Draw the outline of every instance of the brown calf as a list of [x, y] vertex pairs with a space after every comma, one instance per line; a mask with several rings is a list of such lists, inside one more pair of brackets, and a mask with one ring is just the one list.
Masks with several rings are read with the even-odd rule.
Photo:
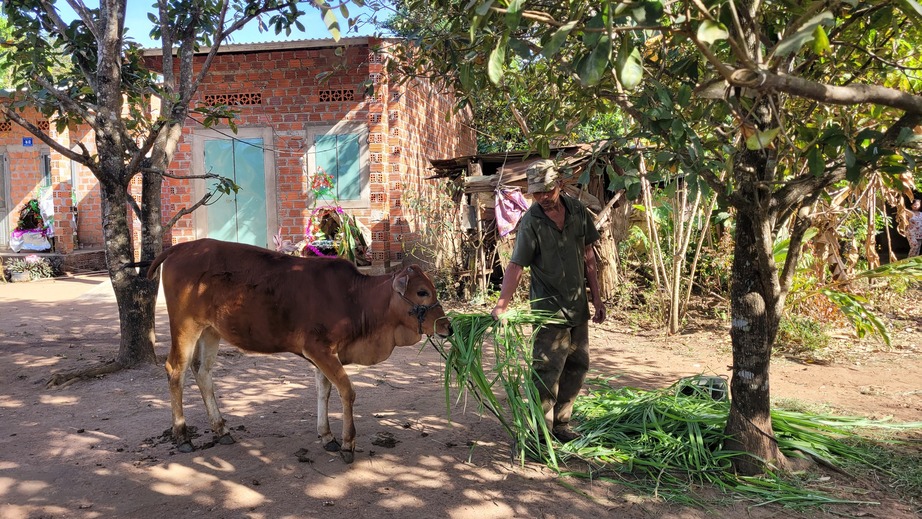
[[[438, 301], [432, 282], [418, 266], [409, 266], [394, 274], [365, 276], [353, 264], [341, 259], [295, 257], [248, 245], [203, 239], [174, 245], [158, 256], [149, 267], [148, 276], [153, 279], [161, 262], [163, 288], [169, 315], [172, 344], [166, 363], [171, 397], [173, 437], [182, 452], [193, 450], [183, 415], [182, 396], [186, 368], [191, 365], [215, 435], [225, 444], [233, 442], [215, 399], [211, 371], [215, 362], [220, 338], [246, 351], [261, 353], [290, 352], [305, 358], [316, 367], [318, 415], [318, 432], [327, 450], [338, 451], [348, 464], [354, 460], [355, 430], [353, 419], [354, 389], [343, 367], [348, 364], [374, 365], [387, 359], [395, 347], [419, 343], [422, 333], [447, 335], [449, 324]], [[343, 408], [342, 447], [331, 433], [327, 409], [332, 384], [338, 389]]]

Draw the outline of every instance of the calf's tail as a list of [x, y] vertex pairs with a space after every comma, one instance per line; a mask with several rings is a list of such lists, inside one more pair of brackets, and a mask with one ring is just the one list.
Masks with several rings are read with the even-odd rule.
[[175, 246], [174, 246], [167, 249], [162, 252], [153, 260], [148, 268], [147, 275], [148, 279], [154, 279], [156, 275], [157, 270], [162, 262], [173, 252]]

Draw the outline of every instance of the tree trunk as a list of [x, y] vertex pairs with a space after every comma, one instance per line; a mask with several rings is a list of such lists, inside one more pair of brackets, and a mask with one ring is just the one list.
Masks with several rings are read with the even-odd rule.
[[730, 386], [733, 401], [725, 431], [733, 438], [725, 445], [725, 449], [746, 452], [756, 457], [740, 456], [734, 459], [734, 469], [740, 473], [750, 475], [764, 472], [764, 463], [776, 466], [784, 466], [785, 458], [778, 448], [771, 426], [769, 374], [771, 352], [778, 324], [771, 307], [771, 296], [765, 292], [759, 265], [758, 245], [752, 226], [760, 223], [753, 221], [751, 214], [740, 211], [737, 222], [731, 285], [731, 336], [733, 351], [732, 379]]
[[[784, 470], [788, 461], [778, 448], [771, 424], [769, 371], [772, 349], [778, 328], [784, 299], [773, 252], [776, 217], [772, 189], [775, 181], [774, 150], [769, 148], [753, 150], [741, 147], [734, 160], [733, 174], [738, 196], [734, 204], [738, 210], [730, 291], [731, 313], [731, 338], [733, 353], [732, 376], [730, 386], [732, 403], [725, 431], [731, 438], [724, 448], [749, 453], [733, 459], [734, 469], [741, 474], [752, 475], [764, 472], [766, 466]], [[753, 126], [763, 131], [773, 123], [771, 103], [763, 99], [754, 106], [750, 114]]]
[[133, 261], [133, 249], [131, 241], [127, 200], [127, 189], [120, 186], [113, 187], [101, 182], [103, 205], [105, 243], [107, 266], [118, 306], [121, 336], [116, 363], [122, 367], [133, 367], [143, 364], [157, 362], [154, 350], [155, 338], [154, 322], [158, 282], [146, 279], [146, 269], [125, 268], [124, 265]]

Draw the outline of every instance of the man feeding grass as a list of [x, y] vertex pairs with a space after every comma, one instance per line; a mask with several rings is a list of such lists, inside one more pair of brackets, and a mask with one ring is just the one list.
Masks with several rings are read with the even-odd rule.
[[505, 273], [500, 295], [491, 315], [497, 320], [505, 312], [520, 281], [525, 267], [531, 268], [530, 300], [532, 309], [549, 312], [563, 319], [565, 323], [543, 325], [536, 333], [533, 353], [534, 381], [539, 393], [547, 426], [557, 440], [566, 443], [580, 436], [569, 425], [574, 401], [580, 390], [589, 366], [589, 340], [588, 331], [589, 309], [586, 289], [587, 281], [592, 296], [594, 309], [593, 322], [602, 323], [607, 316], [600, 294], [596, 260], [592, 245], [600, 236], [585, 206], [577, 200], [561, 194], [561, 187], [556, 166], [552, 160], [538, 160], [527, 168], [528, 191], [535, 201], [520, 221], [513, 253]]

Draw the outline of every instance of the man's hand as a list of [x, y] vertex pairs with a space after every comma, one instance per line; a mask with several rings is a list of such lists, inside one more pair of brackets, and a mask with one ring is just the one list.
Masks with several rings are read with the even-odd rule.
[[504, 307], [501, 308], [500, 305], [496, 305], [498, 306], [495, 306], [491, 313], [491, 317], [492, 316], [494, 320], [500, 320], [500, 315], [501, 315], [506, 312], [506, 308]]
[[595, 313], [592, 319], [593, 322], [598, 324], [605, 321], [607, 316], [605, 307], [603, 303], [599, 302], [600, 303], [594, 303]]

